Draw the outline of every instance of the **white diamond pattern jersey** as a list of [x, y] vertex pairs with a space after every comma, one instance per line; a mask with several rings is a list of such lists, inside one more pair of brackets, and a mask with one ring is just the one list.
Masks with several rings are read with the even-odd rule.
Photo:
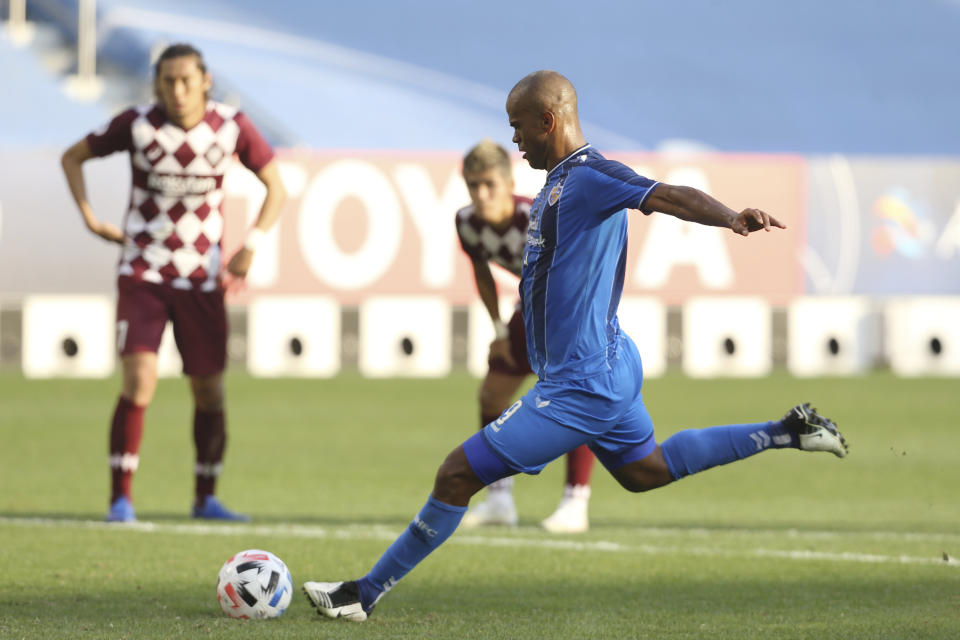
[[158, 105], [150, 105], [131, 108], [118, 115], [102, 130], [89, 134], [87, 141], [95, 157], [122, 151], [129, 152], [132, 174], [130, 205], [124, 220], [123, 228], [128, 240], [122, 252], [118, 268], [118, 275], [183, 289], [213, 290], [220, 270], [224, 221], [221, 208], [224, 198], [222, 189], [223, 179], [235, 156], [251, 171], [257, 172], [269, 163], [274, 154], [271, 148], [243, 113], [230, 106], [210, 101], [202, 121], [187, 131], [172, 123]]
[[488, 223], [477, 214], [475, 207], [471, 204], [459, 210], [456, 216], [456, 229], [463, 250], [473, 259], [494, 262], [519, 277], [522, 266], [522, 258], [529, 218], [531, 201], [525, 197], [514, 196], [514, 213], [507, 226], [499, 230]]

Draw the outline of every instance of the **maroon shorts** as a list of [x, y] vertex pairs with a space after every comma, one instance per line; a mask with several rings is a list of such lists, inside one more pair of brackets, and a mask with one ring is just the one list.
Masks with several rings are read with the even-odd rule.
[[169, 286], [140, 281], [127, 277], [119, 277], [118, 282], [117, 323], [117, 345], [121, 355], [143, 352], [157, 352], [168, 319], [172, 322], [175, 340], [183, 362], [184, 373], [188, 375], [208, 375], [223, 372], [226, 362], [227, 323], [223, 291], [219, 289], [209, 292], [175, 289]]
[[490, 371], [510, 375], [525, 376], [532, 373], [527, 354], [524, 324], [521, 312], [517, 308], [508, 323], [508, 329], [510, 345], [510, 352], [516, 363], [516, 366], [511, 366], [500, 358], [489, 361]]

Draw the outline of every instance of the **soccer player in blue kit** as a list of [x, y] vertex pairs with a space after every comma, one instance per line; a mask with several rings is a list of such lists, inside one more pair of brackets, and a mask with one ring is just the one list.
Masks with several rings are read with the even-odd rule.
[[302, 590], [321, 615], [363, 622], [383, 595], [456, 530], [472, 496], [488, 484], [517, 473], [536, 474], [549, 462], [585, 443], [622, 486], [633, 493], [658, 488], [689, 475], [770, 449], [789, 448], [846, 455], [848, 446], [834, 424], [804, 403], [791, 409], [783, 419], [751, 424], [725, 425], [677, 432], [660, 444], [655, 441], [652, 421], [642, 400], [642, 362], [633, 341], [619, 328], [616, 313], [623, 285], [627, 247], [627, 208], [649, 214], [656, 211], [701, 224], [728, 228], [739, 235], [786, 226], [762, 210], [749, 208], [737, 213], [698, 189], [661, 183], [638, 175], [621, 163], [608, 160], [586, 143], [580, 128], [575, 89], [565, 77], [553, 71], [537, 71], [523, 78], [509, 93], [506, 108], [515, 143], [532, 168], [548, 170], [546, 182], [531, 208], [520, 288], [530, 365], [539, 378], [535, 386], [500, 416], [451, 452], [438, 470], [432, 494], [407, 529], [393, 543], [364, 578], [345, 582], [305, 582]]

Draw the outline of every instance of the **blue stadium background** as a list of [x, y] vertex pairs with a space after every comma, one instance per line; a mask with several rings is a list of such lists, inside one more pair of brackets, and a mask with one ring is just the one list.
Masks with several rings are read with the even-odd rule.
[[[98, 0], [99, 65], [141, 86], [150, 76], [150, 52], [160, 43], [190, 40], [205, 52], [221, 93], [250, 111], [278, 147], [462, 150], [484, 135], [509, 143], [503, 111], [504, 94], [525, 72], [552, 67], [569, 76], [578, 88], [587, 137], [601, 148], [629, 150], [687, 148], [727, 151], [918, 155], [960, 154], [960, 82], [960, 3], [956, 0], [813, 0], [782, 2], [763, 0], [583, 1], [559, 0], [548, 4], [504, 1], [428, 0], [331, 2], [238, 0], [185, 1]], [[83, 106], [67, 99], [59, 89], [62, 79], [43, 66], [43, 38], [22, 50], [0, 37], [0, 53], [6, 90], [18, 99], [0, 101], [0, 145], [9, 146], [64, 145], [106, 120], [121, 106], [108, 98]], [[76, 0], [27, 0], [28, 18], [43, 24], [68, 46], [76, 34]]]

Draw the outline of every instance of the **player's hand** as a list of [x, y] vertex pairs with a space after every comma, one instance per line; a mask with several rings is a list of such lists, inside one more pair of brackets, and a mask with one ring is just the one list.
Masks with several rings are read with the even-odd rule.
[[243, 290], [247, 284], [245, 279], [253, 260], [253, 252], [245, 248], [241, 248], [233, 255], [222, 272], [220, 280], [222, 288], [229, 293], [235, 293]]
[[748, 208], [740, 212], [734, 219], [731, 224], [731, 229], [737, 234], [746, 236], [751, 232], [758, 231], [762, 229], [769, 232], [772, 227], [787, 229], [785, 225], [769, 214], [759, 209]]
[[126, 236], [118, 227], [108, 222], [94, 221], [89, 227], [91, 231], [100, 237], [108, 241], [122, 245], [126, 243]]
[[488, 362], [492, 362], [496, 360], [501, 360], [511, 367], [516, 367], [517, 364], [510, 350], [510, 344], [509, 337], [492, 341], [489, 348]]

